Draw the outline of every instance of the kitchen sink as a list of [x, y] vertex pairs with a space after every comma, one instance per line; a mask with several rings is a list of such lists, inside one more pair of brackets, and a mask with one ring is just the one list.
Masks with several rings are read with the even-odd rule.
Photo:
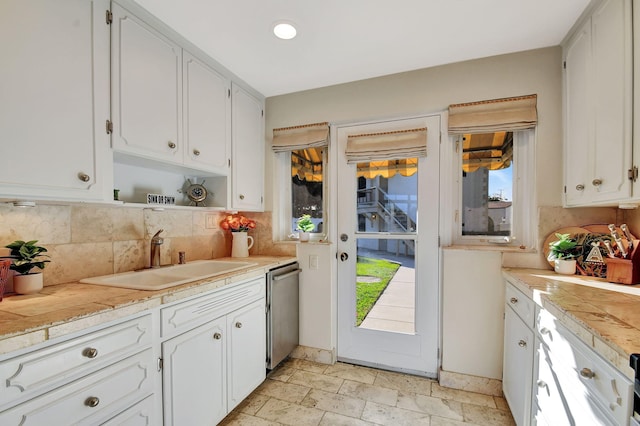
[[80, 280], [81, 283], [94, 284], [142, 290], [158, 290], [167, 288], [193, 281], [204, 279], [224, 274], [257, 265], [257, 263], [242, 261], [203, 260], [190, 262], [186, 264], [168, 266], [156, 269], [149, 269], [87, 278]]

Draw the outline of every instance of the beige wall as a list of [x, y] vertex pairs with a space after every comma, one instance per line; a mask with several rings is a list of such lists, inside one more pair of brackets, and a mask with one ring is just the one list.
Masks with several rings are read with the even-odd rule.
[[[349, 122], [443, 111], [452, 103], [456, 103], [537, 93], [539, 119], [536, 154], [538, 159], [537, 172], [538, 204], [545, 206], [561, 206], [562, 171], [561, 162], [562, 121], [561, 100], [561, 47], [554, 47], [452, 64], [285, 95], [266, 99], [266, 138], [271, 138], [273, 128], [325, 121], [334, 122]], [[267, 181], [266, 210], [272, 210], [272, 186]], [[267, 176], [273, 176], [271, 156], [267, 155]]]

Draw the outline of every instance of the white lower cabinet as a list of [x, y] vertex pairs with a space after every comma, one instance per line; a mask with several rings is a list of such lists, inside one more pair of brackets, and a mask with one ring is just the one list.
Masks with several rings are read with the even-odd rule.
[[265, 276], [260, 276], [232, 284], [91, 329], [26, 350], [0, 356], [0, 425], [68, 425], [195, 425], [216, 424], [264, 381], [266, 372]]
[[516, 424], [520, 426], [529, 424], [531, 408], [531, 398], [534, 342], [533, 323], [533, 302], [507, 281], [506, 296], [504, 336], [503, 379], [503, 391], [510, 408]]
[[[567, 329], [554, 316], [540, 307], [536, 319], [536, 329], [538, 342], [536, 359], [538, 375], [534, 394], [539, 410], [536, 414], [555, 424], [627, 425], [631, 416], [633, 384], [631, 380], [625, 376]], [[565, 424], [555, 419], [567, 419]]]
[[3, 384], [0, 402], [0, 425], [85, 424], [102, 424], [147, 398], [151, 398], [151, 405], [147, 411], [150, 422], [157, 424], [159, 417], [153, 404], [153, 397], [157, 384], [156, 360], [152, 346], [151, 329], [151, 314], [127, 320], [85, 333], [68, 340], [47, 345], [16, 356], [9, 354], [0, 361], [0, 378]]
[[[265, 363], [266, 330], [265, 317], [265, 279], [263, 277], [206, 294], [161, 310], [165, 330], [180, 330], [181, 332], [162, 343], [163, 373], [163, 399], [165, 425], [188, 425], [215, 424], [221, 420], [265, 379], [266, 370]], [[190, 325], [191, 329], [184, 331]]]
[[507, 281], [506, 285], [505, 332], [503, 378], [503, 391], [517, 425], [551, 425], [555, 426], [572, 425], [628, 425], [632, 410], [633, 386], [632, 381], [571, 332], [555, 317]]

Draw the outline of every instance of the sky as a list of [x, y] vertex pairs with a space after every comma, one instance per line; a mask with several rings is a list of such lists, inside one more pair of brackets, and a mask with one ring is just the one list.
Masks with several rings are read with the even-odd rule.
[[489, 171], [489, 195], [499, 194], [502, 191], [503, 198], [507, 200], [512, 201], [512, 187], [513, 189], [512, 181], [512, 177], [513, 165], [510, 168], [492, 171]]

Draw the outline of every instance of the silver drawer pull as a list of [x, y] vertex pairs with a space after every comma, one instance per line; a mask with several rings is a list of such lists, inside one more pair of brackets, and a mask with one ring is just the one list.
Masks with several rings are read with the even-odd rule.
[[580, 370], [580, 376], [585, 377], [583, 378], [591, 379], [595, 377], [595, 372], [590, 369], [585, 367]]
[[171, 149], [175, 149], [177, 145], [175, 145], [177, 144], [171, 141], [168, 142], [168, 147]]
[[598, 187], [602, 185], [603, 181], [602, 179], [595, 179], [592, 181], [592, 185]]
[[518, 343], [519, 346], [524, 348], [525, 347], [527, 346], [527, 342], [524, 340], [520, 340]]
[[544, 380], [540, 380], [537, 382], [537, 386], [540, 388], [546, 388], [547, 386], [546, 382], [542, 381]]
[[200, 151], [196, 149], [195, 150], [194, 148], [193, 153], [195, 156], [199, 156], [200, 155]]
[[511, 297], [510, 299], [510, 303], [512, 304], [516, 304], [518, 302], [518, 298], [516, 297]]
[[540, 334], [550, 334], [549, 328], [548, 330], [546, 327], [542, 327], [540, 330]]
[[235, 325], [236, 328], [242, 328], [243, 324], [240, 322], [236, 322]]
[[583, 191], [585, 188], [586, 187], [582, 184], [578, 184], [577, 186], [576, 184], [576, 190], [579, 191]]
[[83, 356], [84, 356], [91, 359], [96, 358], [96, 357], [98, 354], [98, 350], [95, 348], [87, 348], [82, 352]]
[[222, 336], [221, 334], [216, 332], [217, 333], [214, 333], [213, 337], [215, 340], [219, 340], [223, 337]]
[[89, 397], [85, 400], [84, 404], [89, 407], [93, 407], [91, 408], [98, 406], [100, 401], [98, 397]]
[[79, 177], [77, 178], [83, 182], [89, 182], [91, 178], [90, 177], [88, 174], [81, 172], [79, 172], [77, 176]]

